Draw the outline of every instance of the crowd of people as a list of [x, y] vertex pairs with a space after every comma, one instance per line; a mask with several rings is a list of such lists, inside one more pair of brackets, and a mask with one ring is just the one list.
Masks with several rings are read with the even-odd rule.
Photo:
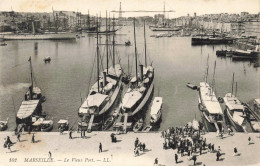
[[[209, 152], [215, 152], [215, 145], [207, 142], [206, 138], [203, 139], [202, 135], [201, 137], [202, 130], [200, 130], [204, 127], [198, 127], [201, 129], [197, 130], [193, 129], [193, 127], [187, 124], [183, 127], [171, 127], [161, 132], [161, 137], [163, 137], [164, 138], [163, 149], [169, 149], [169, 148], [178, 150], [177, 151], [175, 155], [175, 162], [178, 163], [179, 155], [182, 157], [186, 155], [188, 160], [193, 160], [195, 166], [197, 159], [197, 154], [198, 152], [200, 156], [201, 155], [207, 150]], [[221, 154], [220, 152], [217, 154]]]

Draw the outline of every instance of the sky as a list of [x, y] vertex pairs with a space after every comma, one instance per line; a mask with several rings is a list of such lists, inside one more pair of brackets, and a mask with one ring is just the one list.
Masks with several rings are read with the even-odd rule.
[[[52, 12], [52, 8], [55, 10], [78, 11], [84, 13], [82, 14], [87, 14], [89, 9], [90, 14], [95, 15], [101, 13], [101, 16], [105, 16], [106, 11], [119, 10], [119, 5], [121, 1], [122, 5], [122, 11], [145, 10], [150, 10], [163, 11], [164, 1], [165, 3], [165, 10], [174, 10], [175, 12], [165, 15], [170, 18], [174, 18], [182, 16], [186, 16], [188, 14], [193, 15], [195, 11], [199, 15], [205, 14], [228, 13], [239, 13], [245, 11], [253, 14], [257, 14], [260, 10], [260, 0], [0, 0], [0, 11], [10, 11], [12, 10], [18, 12]], [[136, 16], [146, 16], [144, 15], [152, 16], [159, 13], [147, 13], [123, 13], [123, 17]], [[118, 17], [118, 13], [112, 13], [109, 15], [115, 15], [115, 17]]]

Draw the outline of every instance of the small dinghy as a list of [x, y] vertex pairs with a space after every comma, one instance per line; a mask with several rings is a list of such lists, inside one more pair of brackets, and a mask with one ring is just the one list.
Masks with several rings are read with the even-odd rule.
[[47, 132], [51, 130], [52, 130], [53, 126], [53, 121], [51, 120], [44, 120], [42, 123], [41, 131], [43, 132]]
[[6, 46], [8, 44], [4, 43], [0, 43], [0, 46]]
[[132, 43], [128, 40], [129, 41], [125, 42], [125, 46], [130, 46], [131, 44]]
[[51, 60], [51, 57], [49, 56], [47, 57], [46, 57], [43, 59], [45, 63], [48, 62], [52, 61]]
[[186, 86], [194, 90], [197, 89], [197, 86], [194, 85], [190, 83], [187, 83]]
[[103, 128], [103, 130], [107, 130], [113, 125], [115, 118], [112, 116], [110, 116], [105, 122]]
[[68, 120], [64, 120], [62, 119], [58, 121], [58, 129], [62, 129], [64, 131], [68, 131], [69, 129], [69, 124]]
[[0, 121], [0, 131], [2, 131], [6, 130], [8, 126], [7, 125], [8, 121], [8, 117], [6, 121]]
[[143, 127], [144, 124], [143, 119], [140, 119], [134, 124], [133, 129], [134, 132], [140, 131]]
[[153, 126], [148, 126], [144, 127], [142, 131], [144, 132], [148, 132], [151, 131], [152, 127]]
[[150, 116], [151, 114], [151, 118], [150, 122], [154, 124], [158, 122], [158, 121], [161, 117], [162, 112], [161, 114], [162, 102], [162, 97], [155, 97], [153, 101], [152, 108], [151, 106], [151, 111]]
[[[32, 125], [33, 128], [31, 129], [34, 131], [41, 131], [42, 125], [44, 124], [42, 124], [45, 118], [41, 117], [39, 117]], [[35, 118], [37, 118], [36, 116]]]

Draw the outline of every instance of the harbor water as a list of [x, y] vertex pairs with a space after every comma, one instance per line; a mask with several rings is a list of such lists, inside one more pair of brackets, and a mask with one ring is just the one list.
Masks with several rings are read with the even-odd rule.
[[[71, 125], [75, 125], [78, 120], [78, 109], [88, 92], [89, 87], [95, 78], [91, 75], [94, 62], [94, 58], [96, 53], [96, 40], [95, 35], [89, 36], [83, 33], [84, 37], [71, 41], [36, 41], [32, 40], [24, 41], [20, 40], [6, 41], [7, 46], [0, 47], [0, 120], [4, 120], [9, 116], [8, 130], [15, 130], [15, 117], [21, 103], [30, 84], [30, 70], [28, 60], [31, 55], [34, 78], [37, 86], [41, 88], [43, 95], [46, 96], [46, 102], [42, 104], [43, 109], [54, 122], [54, 131], [57, 130], [57, 123], [59, 119], [64, 119], [68, 118]], [[159, 38], [149, 37], [153, 34], [157, 34], [147, 28], [146, 32], [148, 63], [153, 65], [155, 69], [155, 81], [154, 97], [159, 96], [163, 97], [162, 121], [159, 129], [162, 130], [172, 126], [181, 126], [195, 118], [200, 120], [200, 114], [198, 108], [198, 92], [185, 87], [187, 82], [197, 85], [204, 79], [208, 54], [209, 56], [209, 75], [208, 79], [211, 83], [213, 75], [214, 61], [216, 61], [216, 73], [215, 80], [217, 97], [222, 97], [227, 93], [231, 91], [232, 73], [235, 72], [235, 82], [237, 82], [237, 97], [243, 102], [247, 102], [254, 98], [259, 98], [259, 69], [254, 67], [253, 63], [246, 61], [233, 61], [229, 58], [220, 58], [216, 56], [216, 50], [225, 49], [226, 45], [208, 46], [191, 46], [191, 37], [169, 37]], [[121, 45], [116, 46], [116, 55], [123, 67], [125, 73], [135, 73], [133, 37], [133, 27], [123, 27], [118, 33], [116, 37], [116, 43]], [[144, 64], [144, 48], [143, 27], [137, 27], [137, 39], [138, 61]], [[103, 68], [106, 68], [105, 45], [100, 45], [100, 50], [103, 57]], [[43, 59], [49, 55], [52, 59], [50, 63], [44, 63]], [[130, 39], [132, 46], [127, 47], [123, 44]], [[101, 44], [105, 44], [105, 35], [101, 39]]]

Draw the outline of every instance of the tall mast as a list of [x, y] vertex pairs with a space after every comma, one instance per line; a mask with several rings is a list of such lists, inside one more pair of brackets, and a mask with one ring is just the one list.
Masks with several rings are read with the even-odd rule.
[[205, 81], [207, 84], [208, 73], [209, 67], [208, 63], [209, 59], [209, 55], [208, 54], [207, 61], [207, 67], [206, 72]]
[[234, 73], [233, 73], [232, 86], [232, 93], [230, 94], [233, 94], [233, 90], [234, 78]]
[[164, 3], [164, 7], [163, 16], [164, 14], [163, 19], [163, 25], [165, 25], [165, 21], [164, 23], [165, 19], [165, 0]]
[[147, 56], [146, 53], [147, 55], [146, 50], [146, 39], [145, 26], [145, 19], [144, 21], [144, 47], [145, 51], [144, 49], [145, 53], [145, 67], [147, 67]]
[[137, 64], [137, 53], [136, 42], [136, 38], [135, 25], [135, 17], [134, 20], [134, 37], [135, 51], [135, 57], [136, 71], [136, 82], [138, 86], [138, 77]]
[[106, 66], [107, 64], [107, 75], [108, 73], [108, 32], [107, 19], [107, 10], [106, 12], [106, 50], [107, 60], [106, 64], [107, 62]]
[[30, 94], [30, 99], [32, 100], [33, 93], [32, 95], [33, 91], [33, 76], [32, 69], [31, 56], [30, 57], [28, 61], [30, 62], [30, 69], [31, 83], [31, 87], [29, 88]]
[[113, 39], [112, 43], [113, 47], [112, 46], [113, 54], [113, 68], [115, 68], [115, 39], [114, 28], [115, 30], [114, 23], [115, 25], [114, 20], [115, 22], [114, 17], [113, 15], [113, 22], [112, 20], [113, 26]]
[[90, 28], [90, 20], [89, 9], [88, 11], [87, 24], [88, 31]]
[[237, 96], [237, 81], [236, 83], [236, 87], [235, 96]]
[[211, 95], [212, 95], [215, 85], [215, 72], [216, 66], [216, 62], [215, 60], [214, 68], [213, 77], [211, 91]]
[[[97, 30], [97, 75], [98, 89], [98, 93], [99, 91], [99, 44], [98, 39], [99, 37], [98, 32], [98, 28]], [[98, 15], [97, 18], [97, 25], [98, 27], [98, 23], [99, 19], [98, 21]]]

